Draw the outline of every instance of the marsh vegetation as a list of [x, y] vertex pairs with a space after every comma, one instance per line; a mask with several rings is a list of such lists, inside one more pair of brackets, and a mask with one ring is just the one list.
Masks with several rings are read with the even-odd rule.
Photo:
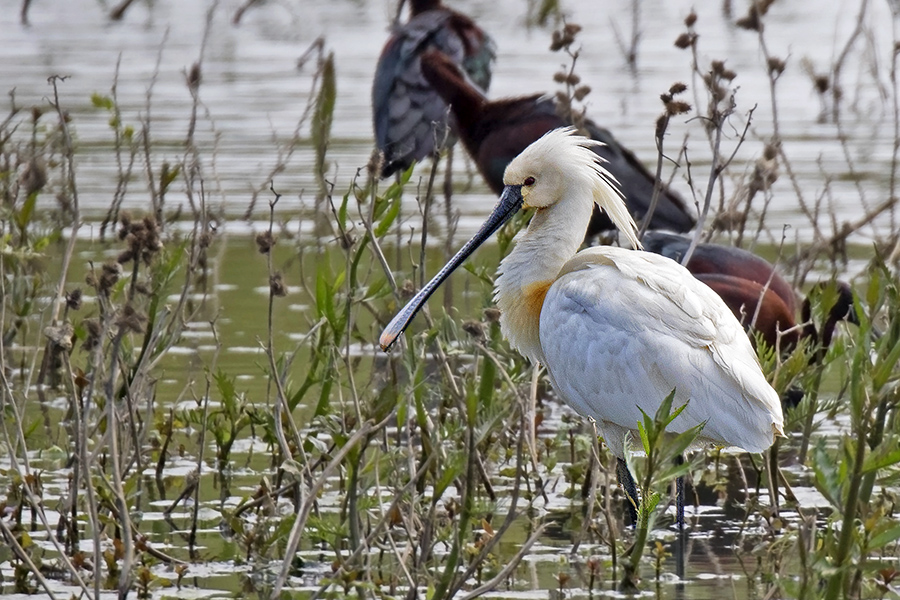
[[[637, 530], [627, 525], [613, 458], [586, 421], [558, 403], [540, 370], [510, 349], [501, 336], [491, 297], [496, 266], [526, 218], [515, 219], [420, 318], [399, 349], [388, 355], [376, 350], [379, 331], [494, 200], [460, 160], [446, 187], [441, 162], [420, 164], [395, 179], [379, 182], [369, 136], [341, 120], [369, 94], [340, 88], [340, 71], [361, 68], [341, 61], [338, 33], [302, 45], [302, 92], [283, 93], [295, 106], [288, 130], [273, 132], [260, 116], [254, 122], [270, 146], [230, 155], [229, 123], [252, 115], [220, 116], [209, 88], [226, 80], [209, 67], [219, 29], [240, 13], [243, 29], [257, 17], [267, 32], [281, 10], [300, 17], [305, 6], [211, 3], [189, 27], [200, 47], [172, 73], [162, 58], [168, 35], [158, 30], [160, 56], [125, 103], [120, 95], [121, 56], [92, 93], [72, 94], [67, 72], [56, 73], [38, 95], [15, 91], [18, 81], [4, 82], [10, 95], [0, 118], [0, 413], [0, 593], [60, 597], [192, 596], [473, 598], [479, 595], [585, 597], [629, 590], [665, 597], [877, 598], [898, 596], [900, 424], [897, 413], [900, 348], [900, 226], [896, 214], [900, 121], [896, 32], [877, 23], [889, 10], [862, 0], [842, 8], [833, 61], [819, 64], [780, 48], [782, 2], [704, 7], [660, 26], [640, 0], [622, 10], [616, 61], [622, 73], [663, 51], [680, 70], [643, 96], [653, 118], [631, 128], [644, 132], [644, 159], [672, 181], [697, 205], [704, 239], [750, 248], [770, 259], [812, 302], [811, 320], [823, 323], [838, 278], [852, 280], [859, 326], [843, 325], [827, 350], [806, 341], [786, 353], [758, 342], [760, 361], [778, 393], [802, 389], [802, 401], [786, 410], [786, 437], [761, 457], [717, 449], [694, 453], [683, 467], [669, 467], [682, 446], [657, 433], [667, 415], [648, 416], [633, 464], [645, 503]], [[584, 28], [576, 46], [560, 46], [549, 62], [562, 76], [537, 83], [601, 120], [601, 81], [576, 98], [573, 72], [590, 82], [588, 48], [601, 42]], [[567, 3], [512, 3], [535, 48], [546, 54]], [[680, 471], [688, 474], [688, 537], [673, 531], [671, 479]], [[757, 61], [732, 56], [705, 28], [724, 22]], [[171, 106], [155, 82], [175, 79], [185, 102]], [[127, 29], [129, 16], [164, 9], [139, 3], [117, 7]], [[639, 33], [663, 28], [666, 43], [656, 45]], [[34, 29], [49, 18], [24, 3]]]

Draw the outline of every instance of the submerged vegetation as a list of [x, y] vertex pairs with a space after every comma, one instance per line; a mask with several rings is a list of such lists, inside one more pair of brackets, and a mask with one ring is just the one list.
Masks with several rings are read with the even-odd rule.
[[[391, 182], [379, 182], [377, 155], [351, 180], [332, 181], [329, 162], [339, 63], [320, 40], [305, 58], [318, 68], [303, 116], [272, 170], [259, 176], [248, 213], [268, 202], [267, 220], [255, 234], [255, 255], [240, 252], [266, 290], [235, 311], [218, 300], [225, 253], [234, 242], [220, 233], [226, 214], [212, 202], [216, 154], [195, 137], [203, 117], [202, 58], [184, 74], [192, 105], [179, 159], [164, 158], [154, 145], [150, 107], [138, 122], [125, 123], [115, 89], [83, 99], [108, 118], [111, 160], [117, 165], [117, 191], [92, 243], [78, 237], [87, 220], [80, 202], [78, 122], [66, 111], [64, 78], [52, 78], [46, 103], [19, 107], [13, 94], [0, 126], [0, 385], [0, 592], [98, 598], [108, 590], [144, 597], [172, 596], [221, 564], [239, 578], [228, 592], [268, 597], [467, 597], [543, 586], [556, 597], [635, 589], [666, 595], [703, 536], [679, 536], [671, 530], [674, 476], [688, 474], [688, 529], [722, 537], [744, 582], [727, 584], [727, 594], [741, 597], [874, 598], [896, 596], [900, 537], [896, 500], [900, 470], [900, 282], [900, 230], [892, 216], [897, 192], [867, 206], [856, 222], [819, 226], [828, 193], [811, 202], [796, 184], [797, 199], [816, 234], [810, 243], [792, 249], [766, 223], [775, 178], [794, 176], [781, 138], [776, 102], [779, 76], [800, 61], [768, 54], [765, 29], [767, 2], [734, 19], [747, 41], [756, 35], [770, 87], [772, 120], [762, 140], [725, 60], [701, 63], [703, 15], [689, 14], [671, 52], [684, 52], [691, 80], [662, 91], [657, 172], [685, 174], [702, 217], [699, 235], [738, 245], [773, 244], [781, 266], [803, 288], [817, 268], [840, 272], [860, 230], [887, 214], [892, 224], [866, 239], [867, 268], [855, 281], [857, 326], [845, 326], [826, 350], [807, 341], [785, 354], [756, 340], [764, 370], [779, 393], [801, 388], [804, 399], [786, 411], [786, 437], [761, 457], [699, 450], [682, 465], [672, 463], [691, 440], [667, 437], [661, 429], [679, 407], [646, 416], [633, 464], [643, 500], [637, 527], [630, 526], [612, 457], [587, 422], [558, 405], [539, 368], [523, 359], [503, 341], [491, 296], [496, 266], [525, 220], [519, 218], [500, 232], [496, 252], [483, 252], [469, 266], [464, 288], [427, 310], [391, 355], [377, 352], [378, 332], [421, 284], [457, 225], [450, 193], [438, 198], [433, 185], [441, 162], [419, 183], [412, 168]], [[299, 146], [311, 152], [316, 186], [315, 213], [290, 212], [278, 178]], [[226, 358], [228, 320], [255, 322], [251, 383]], [[839, 132], [847, 111], [839, 77], [846, 52], [815, 84]], [[577, 85], [572, 24], [562, 29], [570, 64], [558, 76], [572, 112], [591, 90]], [[140, 214], [121, 209], [127, 190], [142, 184], [149, 203]], [[834, 291], [828, 284], [813, 293], [812, 320], [821, 324]], [[678, 145], [671, 128], [691, 119], [705, 138]], [[733, 160], [742, 143], [759, 146], [758, 160], [748, 167]], [[641, 64], [637, 33], [626, 52], [629, 64]], [[730, 525], [711, 525], [703, 514], [720, 508]], [[298, 219], [316, 223], [310, 238], [288, 225]], [[828, 506], [794, 493], [812, 487]], [[308, 305], [301, 318], [284, 307], [290, 301]], [[202, 333], [203, 341], [185, 358], [186, 341]], [[540, 582], [525, 571], [543, 559]], [[558, 3], [542, 3], [539, 14], [556, 12]], [[895, 83], [896, 53], [885, 67]], [[887, 89], [896, 108], [900, 90]]]

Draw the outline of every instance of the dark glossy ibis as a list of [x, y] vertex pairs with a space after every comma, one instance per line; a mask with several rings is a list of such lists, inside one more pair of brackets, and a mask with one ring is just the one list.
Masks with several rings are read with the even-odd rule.
[[[456, 121], [457, 133], [491, 189], [498, 194], [503, 190], [503, 175], [507, 165], [530, 144], [549, 131], [571, 124], [557, 114], [556, 101], [541, 94], [490, 101], [460, 69], [454, 60], [438, 51], [430, 50], [421, 56], [422, 75], [450, 106]], [[607, 160], [604, 167], [619, 183], [630, 213], [639, 221], [646, 213], [652, 200], [655, 179], [633, 153], [619, 144], [609, 131], [586, 118], [584, 125], [590, 137], [606, 145], [593, 148], [595, 152]], [[651, 229], [666, 229], [674, 231], [687, 231], [696, 223], [680, 196], [664, 187], [650, 225]], [[612, 229], [612, 222], [596, 208], [586, 234], [590, 237], [600, 231]]]
[[486, 92], [491, 78], [491, 64], [495, 57], [495, 46], [490, 38], [471, 18], [442, 5], [440, 0], [410, 0], [410, 20], [395, 29], [383, 49], [376, 68], [372, 94], [376, 146], [384, 153], [383, 178], [408, 167], [411, 163], [429, 156], [434, 152], [436, 135], [442, 137], [441, 124], [447, 122], [447, 105], [424, 78], [420, 68], [421, 55], [428, 49], [437, 49], [455, 65], [460, 66], [477, 88]]

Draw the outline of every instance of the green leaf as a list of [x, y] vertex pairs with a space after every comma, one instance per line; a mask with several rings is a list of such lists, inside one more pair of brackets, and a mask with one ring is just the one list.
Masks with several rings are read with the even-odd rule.
[[873, 550], [882, 548], [891, 543], [899, 539], [900, 539], [900, 525], [897, 525], [879, 533], [872, 537], [867, 545], [869, 550]]
[[326, 275], [324, 266], [320, 265], [316, 275], [316, 308], [318, 317], [324, 317], [333, 324], [335, 320], [332, 294]]
[[315, 173], [319, 184], [320, 190], [323, 195], [327, 193], [327, 184], [324, 180], [325, 162], [325, 156], [330, 136], [336, 98], [336, 78], [333, 52], [328, 54], [322, 65], [320, 73], [320, 88], [315, 101], [313, 117], [311, 124], [311, 136], [315, 153]]
[[879, 390], [887, 383], [897, 366], [900, 356], [900, 339], [897, 339], [893, 347], [887, 355], [881, 360], [877, 361], [874, 372], [872, 376], [873, 380], [873, 387], [875, 391]]
[[350, 190], [343, 196], [341, 204], [338, 211], [337, 210], [338, 223], [341, 229], [346, 230], [349, 200], [351, 191]]
[[441, 497], [446, 490], [450, 485], [462, 472], [461, 466], [455, 461], [448, 461], [448, 463], [444, 463], [440, 478], [434, 483], [434, 497]]
[[[637, 423], [639, 434], [641, 439], [642, 447], [645, 453], [649, 454], [651, 446], [647, 431], [642, 423], [640, 421]], [[649, 417], [641, 410], [646, 420]]]
[[879, 470], [900, 463], [900, 448], [890, 448], [887, 443], [882, 443], [866, 456], [863, 465], [862, 472], [863, 474]]
[[393, 200], [392, 200], [385, 215], [383, 216], [374, 230], [375, 236], [379, 238], [383, 236], [387, 233], [399, 214], [401, 206], [401, 201], [399, 197]]
[[21, 209], [16, 215], [16, 223], [21, 231], [24, 232], [31, 220], [34, 210], [39, 192], [36, 190], [29, 194], [28, 195]]
[[227, 405], [228, 402], [233, 400], [236, 394], [235, 391], [234, 380], [226, 375], [225, 372], [220, 369], [215, 373], [214, 378], [217, 388], [221, 397], [222, 397], [223, 403]]
[[841, 490], [839, 469], [831, 456], [827, 451], [825, 445], [824, 440], [820, 439], [813, 449], [812, 453], [813, 465], [816, 487], [836, 510], [841, 510], [841, 505], [840, 500], [842, 496]]
[[160, 183], [160, 187], [164, 190], [168, 188], [171, 184], [179, 175], [181, 171], [181, 165], [177, 164], [173, 167], [167, 162], [164, 162], [161, 168]]
[[94, 107], [109, 110], [113, 110], [114, 104], [110, 97], [101, 95], [95, 92], [91, 94], [91, 102]]
[[705, 426], [705, 421], [675, 436], [667, 441], [667, 454], [678, 456], [682, 455], [694, 442]]

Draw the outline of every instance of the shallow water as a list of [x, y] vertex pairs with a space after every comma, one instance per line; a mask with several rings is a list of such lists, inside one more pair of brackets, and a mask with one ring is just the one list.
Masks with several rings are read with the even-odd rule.
[[[265, 189], [280, 146], [288, 142], [306, 106], [315, 65], [297, 69], [297, 60], [317, 37], [324, 36], [326, 50], [336, 55], [338, 99], [329, 154], [331, 178], [339, 191], [368, 159], [371, 146], [370, 81], [395, 6], [387, 1], [290, 2], [264, 3], [246, 12], [239, 28], [230, 24], [237, 2], [220, 2], [213, 11], [205, 50], [202, 43], [208, 5], [200, 1], [136, 3], [119, 23], [105, 20], [103, 2], [76, 0], [56, 5], [33, 4], [29, 28], [18, 24], [16, 10], [1, 14], [0, 85], [15, 92], [18, 104], [40, 103], [51, 93], [46, 78], [54, 74], [70, 76], [61, 86], [61, 101], [74, 117], [81, 149], [78, 163], [84, 208], [95, 215], [109, 206], [117, 177], [114, 161], [99, 152], [112, 144], [106, 113], [90, 107], [90, 93], [109, 94], [119, 61], [116, 91], [125, 124], [147, 114], [147, 92], [152, 86], [151, 133], [160, 158], [178, 159], [191, 113], [185, 73], [203, 52], [200, 119], [197, 134], [204, 147], [204, 174], [214, 182], [212, 199], [232, 214], [242, 214], [254, 189]], [[841, 74], [843, 96], [841, 130], [846, 137], [846, 153], [839, 141], [838, 124], [819, 121], [830, 100], [817, 97], [809, 72], [824, 73], [840, 53], [853, 28], [858, 2], [844, 0], [830, 3], [775, 3], [765, 21], [768, 52], [787, 61], [787, 68], [776, 83], [780, 133], [804, 202], [811, 206], [824, 194], [828, 201], [818, 223], [828, 229], [830, 211], [838, 223], [859, 218], [863, 201], [874, 205], [889, 194], [893, 137], [889, 74], [893, 19], [885, 4], [873, 3], [864, 21], [864, 34], [848, 51]], [[648, 164], [655, 161], [653, 127], [662, 107], [657, 97], [677, 80], [689, 84], [688, 99], [701, 107], [706, 105], [692, 72], [690, 52], [673, 47], [693, 2], [639, 1], [640, 40], [635, 73], [628, 68], [615, 40], [631, 31], [631, 2], [606, 3], [602, 11], [589, 2], [563, 3], [568, 20], [583, 26], [578, 72], [593, 91], [586, 100], [589, 115], [609, 129]], [[743, 7], [726, 14], [727, 2], [701, 9], [697, 23], [699, 70], [706, 72], [711, 60], [723, 60], [735, 73], [737, 111], [722, 147], [730, 155], [750, 110], [754, 109], [751, 127], [730, 171], [731, 178], [745, 178], [773, 129], [771, 92], [755, 33], [733, 26]], [[466, 1], [453, 5], [471, 15], [497, 40], [498, 54], [490, 96], [496, 97], [555, 90], [551, 75], [565, 62], [562, 55], [549, 52], [549, 29], [527, 26], [527, 4], [520, 0]], [[286, 196], [283, 211], [311, 205], [314, 189], [311, 150], [303, 141], [276, 179], [276, 189]], [[784, 168], [775, 186], [766, 224], [778, 239], [783, 225], [790, 226], [789, 238], [810, 239], [810, 226]], [[687, 136], [697, 196], [704, 194], [710, 153], [698, 119], [672, 124], [666, 146], [673, 155]], [[462, 230], [472, 229], [493, 203], [491, 195], [477, 178], [453, 199], [463, 216]], [[132, 186], [125, 205], [138, 209], [145, 200], [140, 186]], [[683, 167], [675, 176], [675, 189], [690, 196]], [[873, 231], [866, 227], [855, 240], [864, 244]], [[891, 223], [887, 216], [876, 221], [879, 233]], [[301, 137], [308, 139], [308, 122], [301, 127]], [[265, 207], [257, 206], [257, 217], [265, 218]]]
[[[267, 2], [248, 11], [239, 27], [230, 24], [237, 2], [216, 4], [202, 61], [201, 110], [197, 135], [212, 202], [233, 218], [244, 212], [254, 191], [266, 189], [281, 146], [288, 144], [304, 112], [314, 67], [297, 68], [297, 60], [318, 36], [324, 36], [326, 49], [336, 54], [338, 98], [328, 161], [337, 196], [342, 194], [371, 153], [370, 81], [393, 9], [388, 1]], [[71, 115], [77, 137], [77, 178], [87, 222], [81, 235], [96, 236], [96, 222], [112, 201], [118, 176], [107, 113], [91, 106], [91, 93], [109, 94], [114, 81], [124, 122], [135, 124], [150, 111], [154, 162], [181, 160], [192, 105], [184, 74], [200, 57], [208, 4], [199, 1], [137, 3], [118, 24], [105, 19], [107, 4], [91, 0], [71, 0], [61, 3], [34, 3], [28, 28], [17, 23], [17, 10], [0, 10], [0, 90], [14, 89], [17, 105], [44, 104], [51, 91], [46, 77], [57, 74], [69, 77], [60, 84], [61, 103]], [[865, 37], [849, 51], [841, 77], [846, 93], [840, 125], [847, 139], [842, 147], [837, 123], [820, 120], [823, 105], [801, 63], [807, 59], [818, 74], [836, 58], [852, 28], [857, 2], [776, 2], [765, 24], [769, 52], [789, 61], [777, 85], [779, 128], [804, 202], [826, 199], [819, 223], [826, 231], [861, 217], [863, 201], [874, 204], [889, 196], [894, 134], [888, 67], [895, 23], [886, 6], [874, 4], [865, 20]], [[693, 2], [660, 0], [641, 2], [637, 72], [630, 71], [615, 43], [614, 31], [630, 31], [630, 3], [584, 1], [563, 4], [570, 21], [584, 26], [578, 72], [593, 89], [587, 100], [588, 112], [649, 164], [655, 160], [653, 125], [662, 108], [657, 96], [677, 80], [688, 83], [696, 100], [689, 53], [672, 45]], [[207, 318], [219, 313], [223, 351], [217, 366], [237, 377], [240, 388], [264, 398], [266, 384], [259, 341], [265, 336], [265, 303], [268, 290], [263, 260], [250, 239], [239, 234], [218, 245]], [[192, 564], [179, 597], [233, 597], [250, 577], [267, 578], [242, 562], [243, 547], [220, 530], [220, 511], [253, 494], [267, 465], [266, 446], [244, 439], [236, 446], [233, 477], [227, 497], [211, 484], [214, 468], [204, 472], [200, 538], [202, 560]], [[728, 178], [746, 177], [773, 128], [769, 86], [755, 33], [735, 28], [719, 4], [699, 9], [700, 64], [722, 58], [737, 74], [737, 113], [723, 147], [730, 154], [751, 108], [756, 107], [747, 140], [737, 153]], [[755, 559], [735, 552], [742, 512], [717, 508], [714, 497], [704, 499], [691, 540], [685, 582], [674, 582], [670, 558], [659, 589], [647, 585], [647, 595], [699, 598], [754, 597], [756, 590], [741, 561]], [[494, 97], [550, 90], [563, 57], [547, 52], [551, 30], [526, 25], [526, 3], [520, 0], [469, 0], [452, 3], [475, 18], [497, 41], [499, 52], [491, 93]], [[557, 473], [549, 504], [540, 508], [540, 518], [552, 525], [516, 571], [513, 584], [488, 596], [543, 599], [555, 586], [582, 518], [580, 505], [566, 496], [567, 480]], [[300, 144], [273, 182], [283, 196], [278, 213], [292, 231], [309, 232], [315, 189], [307, 123], [302, 123]], [[181, 559], [188, 558], [181, 527], [189, 520], [183, 506], [174, 512], [175, 528], [163, 522], [161, 511], [178, 495], [195, 460], [189, 448], [184, 457], [167, 465], [165, 502], [150, 483], [141, 516], [154, 544]], [[162, 366], [159, 392], [163, 403], [172, 402], [187, 380], [200, 379], [214, 348], [209, 324], [196, 321]], [[777, 241], [783, 226], [789, 226], [788, 239], [811, 240], [811, 227], [784, 172], [773, 188], [763, 243]], [[460, 233], [473, 231], [495, 200], [475, 174], [469, 187], [464, 161], [456, 160], [454, 206], [461, 211]], [[687, 136], [697, 194], [704, 193], [710, 153], [698, 120], [673, 124], [668, 143], [673, 152]], [[288, 347], [306, 332], [312, 299], [297, 285], [276, 309], [277, 322], [297, 324], [279, 329], [275, 343]], [[291, 583], [294, 589], [312, 593], [331, 571], [321, 551], [304, 547], [305, 568]], [[35, 465], [45, 469], [46, 502], [50, 507], [66, 490], [62, 456], [52, 457], [34, 454]], [[853, 276], [866, 261], [870, 239], [897, 229], [888, 213], [850, 238], [861, 249], [847, 270]], [[46, 410], [53, 425], [36, 435], [51, 449], [59, 438], [64, 401], [30, 409], [29, 421]], [[825, 506], [802, 468], [791, 474], [802, 506]], [[533, 525], [523, 517], [500, 548], [501, 557], [513, 556]], [[221, 224], [222, 232], [244, 234], [268, 216], [260, 202], [249, 226], [235, 218]], [[73, 280], [80, 281], [87, 261], [114, 252], [86, 244], [79, 252]], [[554, 406], [541, 434], [552, 439], [568, 426], [560, 418], [567, 410]], [[134, 183], [126, 196], [125, 206], [139, 213], [148, 202], [144, 184]], [[583, 544], [578, 556], [607, 555], [606, 545]], [[478, 299], [461, 294], [461, 313], [476, 313]], [[340, 501], [332, 489], [323, 501], [323, 512], [334, 511]], [[690, 195], [683, 168], [675, 176], [675, 188]], [[170, 209], [187, 202], [175, 191], [169, 195]], [[567, 588], [566, 596], [587, 597], [588, 590]], [[727, 199], [736, 187], [730, 178], [723, 193]], [[157, 574], [174, 579], [171, 570], [156, 566]], [[157, 598], [177, 593], [167, 588], [153, 592]], [[664, 530], [657, 533], [671, 543], [674, 533]], [[9, 579], [8, 563], [0, 565], [4, 578]]]

